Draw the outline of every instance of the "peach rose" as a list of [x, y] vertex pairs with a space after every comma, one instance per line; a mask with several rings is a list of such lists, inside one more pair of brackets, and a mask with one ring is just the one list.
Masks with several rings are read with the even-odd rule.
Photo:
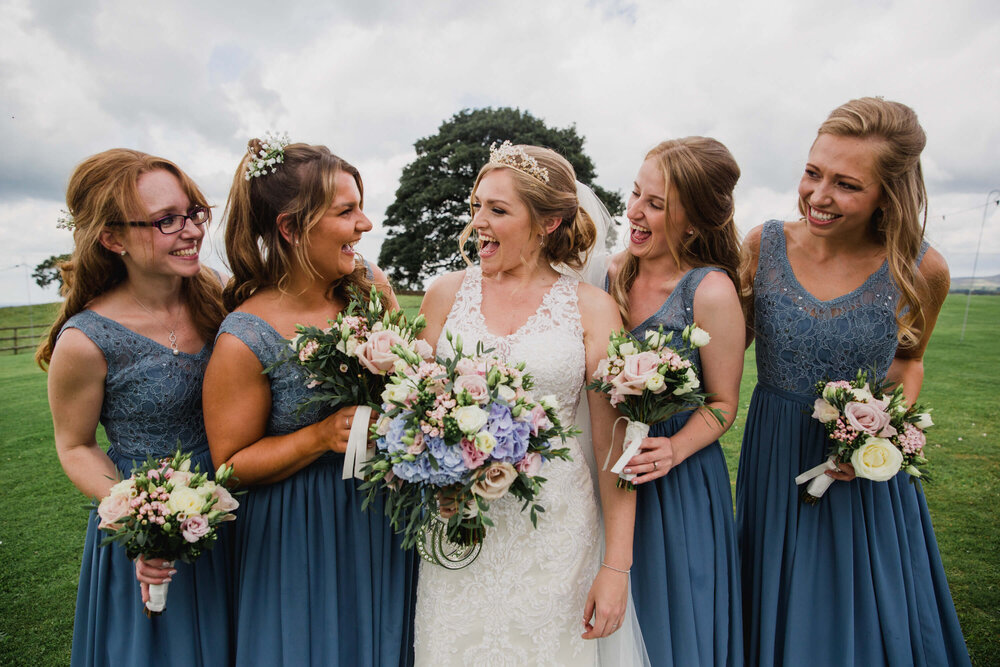
[[494, 462], [484, 469], [471, 489], [473, 493], [487, 500], [497, 500], [506, 494], [510, 486], [519, 474], [511, 464], [504, 462]]

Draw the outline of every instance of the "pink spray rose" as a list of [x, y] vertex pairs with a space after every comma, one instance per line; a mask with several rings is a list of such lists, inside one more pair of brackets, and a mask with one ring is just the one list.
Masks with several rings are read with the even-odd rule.
[[530, 416], [532, 435], [537, 435], [540, 430], [545, 430], [551, 427], [552, 423], [549, 419], [544, 408], [540, 405], [535, 405], [530, 412]]
[[876, 405], [851, 401], [844, 406], [844, 414], [851, 426], [857, 430], [871, 435], [885, 438], [896, 435], [897, 431], [890, 423], [890, 415]]
[[480, 364], [469, 358], [461, 358], [456, 364], [455, 370], [458, 375], [485, 375], [485, 368]]
[[476, 447], [475, 442], [467, 438], [461, 439], [461, 455], [466, 468], [471, 470], [480, 467], [489, 455], [487, 452], [482, 451]]
[[433, 360], [434, 356], [434, 351], [431, 345], [422, 339], [418, 339], [414, 341], [414, 352], [420, 356], [423, 360]]
[[381, 330], [371, 334], [366, 342], [356, 347], [355, 354], [360, 362], [366, 369], [375, 374], [383, 374], [391, 371], [399, 357], [391, 351], [392, 345], [404, 343], [403, 339], [395, 332], [390, 330]]
[[485, 404], [489, 399], [489, 389], [486, 381], [483, 376], [476, 374], [467, 375], [463, 374], [458, 376], [454, 382], [454, 391], [457, 395], [461, 390], [467, 390], [472, 400], [480, 404]]
[[184, 520], [181, 524], [182, 535], [186, 541], [192, 543], [196, 542], [203, 537], [209, 532], [210, 528], [207, 518], [201, 515], [193, 515]]
[[516, 469], [529, 477], [533, 477], [538, 474], [542, 466], [542, 456], [537, 452], [527, 452], [523, 459], [516, 464]]

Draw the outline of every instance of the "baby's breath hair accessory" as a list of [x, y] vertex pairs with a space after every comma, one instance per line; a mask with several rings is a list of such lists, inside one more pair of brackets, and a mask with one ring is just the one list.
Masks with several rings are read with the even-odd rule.
[[260, 143], [260, 149], [255, 153], [253, 147], [248, 147], [247, 151], [251, 157], [247, 164], [245, 179], [249, 181], [251, 178], [263, 176], [269, 173], [275, 173], [277, 164], [284, 163], [284, 148], [291, 143], [287, 133], [276, 135], [268, 132]]
[[547, 184], [549, 183], [549, 176], [547, 168], [540, 166], [535, 158], [528, 155], [521, 146], [514, 146], [506, 139], [498, 148], [495, 141], [491, 146], [489, 164], [501, 165], [521, 171]]
[[72, 214], [65, 210], [61, 210], [62, 215], [57, 218], [56, 229], [65, 229], [70, 231], [74, 231], [76, 227], [76, 222]]

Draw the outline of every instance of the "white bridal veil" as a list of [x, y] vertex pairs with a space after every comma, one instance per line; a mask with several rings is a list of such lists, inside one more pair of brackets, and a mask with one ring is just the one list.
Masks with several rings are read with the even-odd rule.
[[[610, 256], [606, 246], [608, 232], [613, 222], [608, 210], [588, 186], [577, 181], [577, 192], [579, 204], [588, 214], [597, 227], [597, 238], [592, 250], [581, 269], [576, 270], [563, 266], [554, 267], [561, 272], [603, 289]], [[606, 638], [597, 640], [601, 667], [648, 667], [650, 662], [646, 652], [632, 597], [630, 580], [627, 610], [622, 626], [618, 631]], [[577, 412], [577, 426], [581, 431], [579, 438], [582, 443], [591, 442], [589, 409], [585, 389], [581, 394]], [[584, 446], [583, 450], [587, 459], [598, 500], [600, 496], [597, 485], [598, 467], [592, 447]], [[603, 559], [603, 525], [601, 532], [602, 555]]]

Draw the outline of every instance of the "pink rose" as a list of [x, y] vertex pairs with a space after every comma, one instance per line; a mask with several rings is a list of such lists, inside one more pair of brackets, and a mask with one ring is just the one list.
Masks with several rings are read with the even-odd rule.
[[111, 494], [103, 499], [99, 505], [97, 512], [101, 520], [99, 524], [99, 528], [116, 530], [119, 526], [116, 522], [126, 517], [129, 512], [130, 499], [128, 495], [120, 494]]
[[487, 458], [489, 454], [480, 450], [476, 447], [475, 442], [467, 438], [461, 439], [461, 455], [466, 468], [472, 470], [480, 467]]
[[611, 380], [611, 384], [616, 388], [619, 395], [641, 395], [649, 378], [656, 373], [660, 362], [659, 356], [653, 352], [648, 351], [624, 357], [624, 366], [622, 372]]
[[542, 456], [537, 452], [528, 452], [523, 459], [516, 464], [516, 469], [529, 477], [533, 477], [538, 474], [542, 466]]
[[530, 419], [532, 435], [537, 435], [540, 430], [545, 430], [551, 427], [552, 423], [549, 419], [544, 408], [540, 405], [535, 405], [530, 412]]
[[463, 390], [467, 391], [473, 401], [480, 404], [484, 404], [489, 401], [489, 389], [486, 380], [483, 376], [477, 374], [463, 375], [458, 376], [454, 382], [454, 391], [456, 394]]
[[210, 528], [207, 518], [201, 515], [193, 515], [184, 520], [181, 524], [182, 535], [186, 541], [192, 543], [196, 542], [203, 537], [209, 532]]
[[428, 343], [420, 338], [414, 341], [413, 349], [415, 353], [419, 355], [423, 359], [429, 361], [434, 359], [434, 348]]
[[874, 405], [852, 401], [847, 403], [844, 408], [844, 414], [851, 426], [857, 430], [871, 435], [886, 438], [897, 434], [896, 429], [890, 425], [890, 415], [883, 410]]
[[382, 330], [370, 334], [367, 341], [357, 347], [354, 354], [365, 368], [375, 374], [384, 374], [391, 371], [399, 357], [391, 351], [393, 345], [404, 343], [403, 339], [396, 333], [390, 330]]
[[458, 375], [485, 375], [485, 368], [480, 364], [469, 358], [461, 358], [456, 364], [455, 370]]
[[416, 456], [423, 452], [426, 448], [422, 431], [418, 431], [414, 436], [413, 443], [406, 448], [406, 453]]

